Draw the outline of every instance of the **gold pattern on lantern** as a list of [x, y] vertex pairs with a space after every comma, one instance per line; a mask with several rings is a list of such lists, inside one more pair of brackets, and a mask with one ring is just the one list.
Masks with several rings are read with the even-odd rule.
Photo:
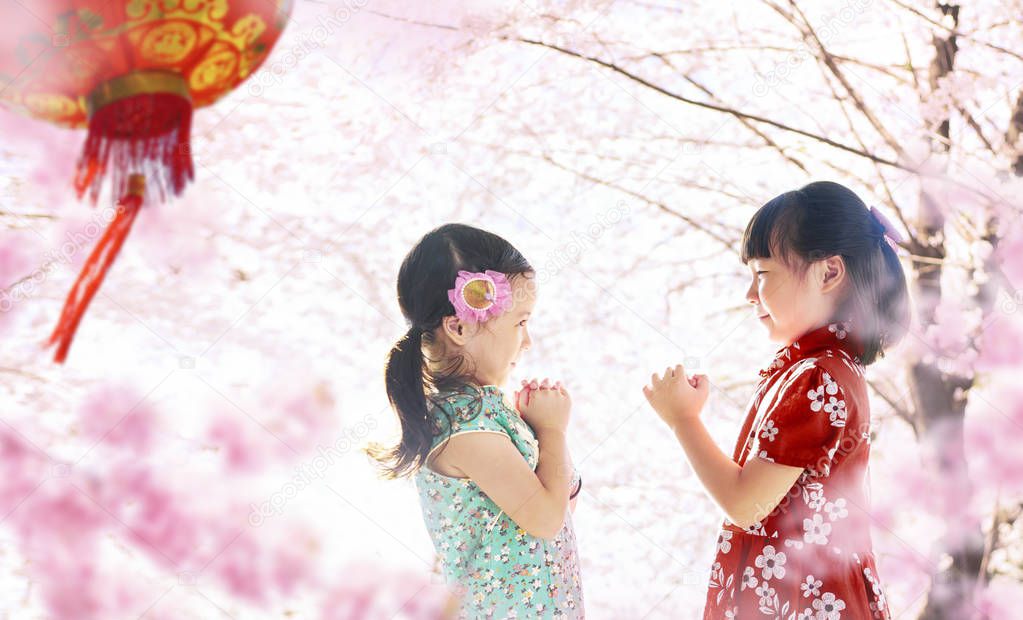
[[43, 118], [54, 120], [60, 120], [80, 113], [78, 105], [73, 99], [64, 95], [54, 94], [35, 93], [24, 96], [24, 105], [30, 110], [33, 115]]
[[237, 20], [231, 30], [233, 35], [242, 39], [246, 46], [250, 45], [255, 42], [266, 29], [266, 25], [262, 18], [258, 15], [250, 14]]
[[155, 19], [161, 19], [185, 16], [191, 19], [210, 20], [220, 20], [228, 13], [228, 0], [128, 0], [125, 11], [127, 16], [131, 19], [149, 21]]
[[201, 91], [225, 86], [234, 77], [238, 62], [236, 52], [229, 50], [222, 51], [210, 54], [194, 68], [189, 78], [189, 86], [196, 91]]
[[180, 22], [170, 22], [161, 24], [149, 30], [142, 39], [140, 46], [140, 54], [145, 60], [155, 63], [169, 65], [182, 61], [192, 53], [198, 40], [198, 36], [194, 27], [188, 23]]
[[[229, 9], [229, 2], [225, 0], [166, 0], [160, 2], [149, 0], [129, 0], [126, 10], [126, 14], [130, 20], [123, 28], [130, 29], [152, 21], [176, 21], [192, 23], [200, 27], [214, 30], [218, 41], [226, 42], [240, 50], [252, 44], [266, 29], [266, 24], [260, 16], [253, 14], [246, 15], [237, 19], [234, 24], [226, 25], [222, 22]], [[113, 32], [105, 34], [117, 34]]]

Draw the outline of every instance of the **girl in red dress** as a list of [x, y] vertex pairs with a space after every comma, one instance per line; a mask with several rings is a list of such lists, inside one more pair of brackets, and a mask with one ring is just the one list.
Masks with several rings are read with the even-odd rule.
[[756, 212], [743, 235], [742, 260], [750, 268], [752, 282], [745, 297], [772, 340], [783, 345], [760, 378], [731, 458], [716, 446], [699, 417], [710, 390], [706, 375], [687, 376], [682, 365], [667, 369], [663, 375], [653, 375], [644, 393], [653, 408], [673, 430], [697, 476], [727, 517], [719, 534], [704, 612], [704, 619], [767, 618], [786, 620], [890, 619], [871, 544], [867, 473], [871, 416], [863, 370], [906, 334], [909, 318], [907, 283], [894, 248], [900, 237], [889, 221], [874, 208], [869, 209], [852, 191], [836, 183], [818, 182], [776, 197]]

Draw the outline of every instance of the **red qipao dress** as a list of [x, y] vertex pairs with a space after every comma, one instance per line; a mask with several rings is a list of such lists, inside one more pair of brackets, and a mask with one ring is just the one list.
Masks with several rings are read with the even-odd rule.
[[864, 370], [858, 357], [863, 351], [848, 323], [833, 323], [806, 333], [790, 345], [779, 350], [770, 366], [760, 372], [762, 378], [751, 400], [732, 458], [741, 466], [753, 457], [805, 469], [797, 481], [773, 511], [756, 524], [744, 529], [726, 520], [720, 532], [705, 605], [704, 619], [765, 618], [788, 620], [891, 619], [880, 581], [871, 545], [868, 485], [870, 414]]

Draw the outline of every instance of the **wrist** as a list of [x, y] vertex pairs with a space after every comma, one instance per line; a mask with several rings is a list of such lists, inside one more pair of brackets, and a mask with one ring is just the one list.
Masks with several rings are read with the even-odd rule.
[[548, 441], [559, 440], [564, 441], [567, 437], [566, 429], [555, 427], [536, 427], [534, 432], [539, 440], [544, 440]]
[[677, 437], [683, 434], [687, 434], [691, 428], [702, 426], [702, 420], [697, 416], [686, 416], [688, 417], [677, 418], [671, 426], [674, 433]]

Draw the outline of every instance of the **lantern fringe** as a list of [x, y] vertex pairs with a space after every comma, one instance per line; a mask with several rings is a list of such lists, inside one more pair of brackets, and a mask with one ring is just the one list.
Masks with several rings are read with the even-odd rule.
[[115, 215], [85, 263], [66, 299], [59, 322], [48, 339], [47, 346], [58, 345], [53, 360], [58, 363], [64, 362], [78, 326], [87, 308], [103, 281], [108, 270], [116, 258], [130, 230], [143, 202], [145, 178], [140, 175], [129, 175], [129, 191], [117, 202]]
[[150, 187], [149, 194], [161, 202], [182, 192], [186, 184], [194, 178], [194, 172], [190, 142], [192, 107], [189, 100], [173, 93], [146, 93], [123, 98], [105, 105], [94, 111], [89, 120], [88, 136], [77, 164], [75, 187], [80, 199], [87, 194], [93, 205], [97, 202], [104, 178], [109, 172], [111, 177], [111, 190], [114, 197], [127, 195], [130, 174], [139, 173], [145, 176]]

